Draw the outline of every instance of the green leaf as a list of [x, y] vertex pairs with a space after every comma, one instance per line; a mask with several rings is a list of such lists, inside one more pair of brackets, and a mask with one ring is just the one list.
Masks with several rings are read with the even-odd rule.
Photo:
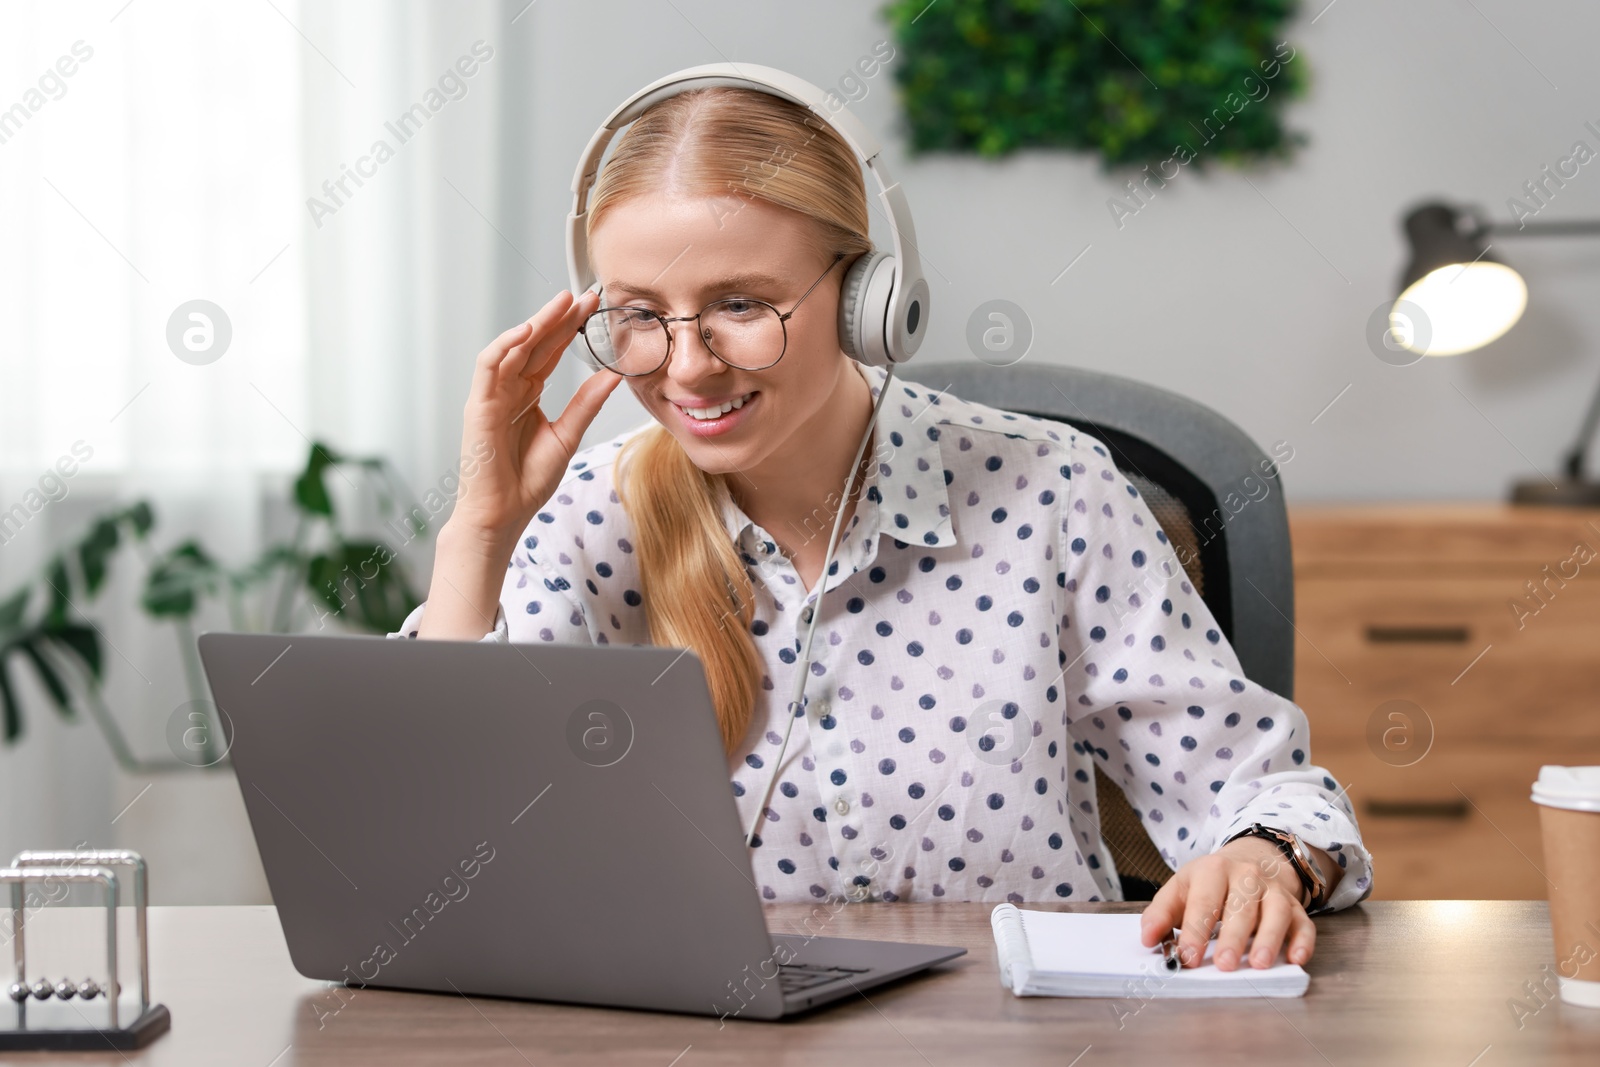
[[326, 554], [316, 554], [307, 561], [306, 585], [312, 594], [320, 600], [336, 615], [342, 614], [346, 606], [339, 584], [341, 564]]
[[103, 666], [99, 635], [91, 626], [64, 623], [63, 625], [42, 630], [42, 635], [81, 662], [92, 678], [97, 682], [103, 678]]
[[153, 566], [148, 577], [141, 601], [147, 613], [159, 618], [184, 617], [194, 614], [200, 596], [217, 591], [221, 575], [220, 569], [196, 541], [190, 540], [175, 548]]
[[0, 603], [0, 633], [20, 628], [25, 611], [30, 598], [31, 586], [26, 586], [21, 589], [10, 599]]
[[141, 539], [145, 537], [153, 527], [155, 522], [152, 506], [147, 501], [138, 501], [125, 512], [126, 517], [132, 524], [136, 535]]
[[91, 596], [97, 592], [105, 579], [108, 559], [117, 547], [119, 537], [116, 522], [110, 518], [103, 518], [95, 522], [89, 535], [79, 545], [79, 558], [87, 590]]
[[34, 640], [19, 645], [18, 649], [30, 659], [41, 680], [61, 714], [68, 719], [72, 718], [74, 713], [69, 692], [54, 667], [45, 659]]
[[320, 554], [312, 559], [308, 574], [308, 586], [312, 594], [349, 625], [376, 633], [394, 632], [420, 600], [415, 595], [393, 550], [383, 542], [342, 541], [330, 554]]
[[70, 582], [64, 557], [56, 556], [48, 566], [45, 576], [51, 590], [50, 601], [45, 620], [48, 625], [61, 624], [65, 622], [70, 605], [68, 590]]
[[4, 654], [0, 652], [0, 718], [3, 718], [3, 738], [8, 744], [13, 742], [22, 734], [22, 723], [20, 715], [20, 708], [17, 702], [9, 679], [7, 662]]
[[331, 517], [333, 513], [333, 503], [325, 482], [325, 474], [328, 469], [343, 460], [340, 455], [319, 443], [314, 443], [311, 448], [306, 467], [295, 483], [295, 499], [301, 509], [312, 514]]

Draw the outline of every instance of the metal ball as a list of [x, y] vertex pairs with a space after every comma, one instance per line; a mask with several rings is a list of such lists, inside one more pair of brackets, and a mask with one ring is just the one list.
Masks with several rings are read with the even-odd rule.
[[91, 978], [87, 978], [77, 985], [77, 992], [79, 996], [85, 1000], [92, 1000], [102, 992], [97, 983]]
[[30, 993], [29, 987], [25, 982], [15, 981], [8, 985], [7, 992], [10, 998], [15, 1002], [20, 1003], [26, 1000]]
[[31, 992], [35, 998], [42, 1001], [52, 996], [54, 992], [54, 988], [51, 982], [45, 978], [39, 978], [32, 983], [31, 988]]
[[69, 979], [64, 978], [55, 984], [54, 988], [56, 996], [62, 1000], [70, 1000], [77, 994], [77, 986]]

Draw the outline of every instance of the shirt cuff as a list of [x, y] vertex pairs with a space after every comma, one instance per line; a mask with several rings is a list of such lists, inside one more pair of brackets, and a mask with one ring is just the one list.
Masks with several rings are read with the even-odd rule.
[[[386, 634], [388, 639], [417, 638], [425, 603], [419, 605], [409, 613], [398, 631]], [[493, 630], [478, 639], [479, 643], [509, 643], [508, 624], [501, 605], [497, 603]]]
[[1324, 850], [1343, 871], [1336, 888], [1322, 907], [1308, 913], [1319, 914], [1340, 910], [1366, 899], [1371, 894], [1373, 882], [1372, 857], [1361, 841], [1355, 823], [1339, 806], [1315, 797], [1302, 796], [1271, 803], [1260, 803], [1244, 808], [1230, 833], [1256, 822], [1294, 832], [1305, 844]]

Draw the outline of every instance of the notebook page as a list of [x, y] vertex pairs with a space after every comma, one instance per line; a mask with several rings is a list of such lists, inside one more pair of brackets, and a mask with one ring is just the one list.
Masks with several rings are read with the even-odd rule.
[[1159, 945], [1148, 949], [1140, 943], [1140, 914], [1041, 912], [1020, 909], [1035, 974], [1104, 975], [1119, 977], [1135, 977], [1154, 974], [1166, 978], [1202, 982], [1259, 982], [1303, 973], [1298, 965], [1282, 962], [1260, 969], [1244, 965], [1233, 971], [1221, 971], [1211, 961], [1216, 942], [1208, 941], [1201, 966], [1173, 972], [1166, 971]]

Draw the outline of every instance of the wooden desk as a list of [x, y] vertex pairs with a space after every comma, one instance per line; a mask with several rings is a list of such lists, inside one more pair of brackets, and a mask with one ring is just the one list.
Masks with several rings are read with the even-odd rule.
[[[872, 904], [847, 906], [832, 917], [823, 934], [965, 945], [970, 953], [936, 970], [784, 1022], [768, 1023], [371, 989], [344, 991], [349, 1003], [332, 1015], [333, 986], [300, 977], [293, 969], [271, 907], [171, 907], [150, 909], [152, 992], [172, 1011], [172, 1031], [127, 1059], [134, 1064], [275, 1067], [312, 1064], [621, 1064], [654, 1067], [765, 1063], [966, 1064], [1238, 1064], [1265, 1065], [1392, 1064], [1490, 1067], [1600, 1062], [1600, 1013], [1551, 1001], [1518, 1026], [1507, 1003], [1544, 976], [1553, 950], [1545, 903], [1538, 901], [1376, 901], [1321, 919], [1309, 993], [1303, 999], [1185, 1001], [1016, 998], [1000, 987], [986, 904]], [[12, 1055], [5, 1063], [122, 1063], [117, 1053]], [[772, 929], [800, 931], [809, 905], [768, 907]], [[1140, 910], [1136, 904], [1062, 904], [1050, 910]]]

